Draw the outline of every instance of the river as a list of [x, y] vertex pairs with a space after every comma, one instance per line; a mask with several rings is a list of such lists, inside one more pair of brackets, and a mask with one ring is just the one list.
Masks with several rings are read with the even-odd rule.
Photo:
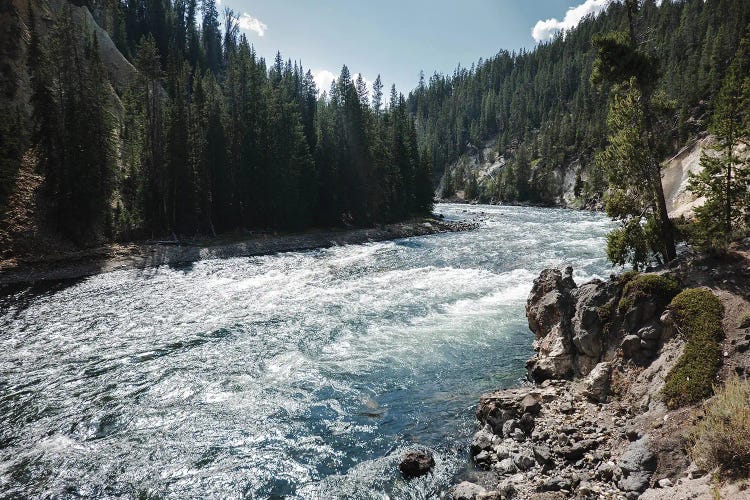
[[[0, 497], [283, 498], [425, 498], [437, 496], [467, 467], [469, 438], [475, 430], [474, 408], [481, 393], [520, 383], [533, 340], [525, 321], [524, 304], [534, 278], [545, 267], [573, 264], [577, 281], [608, 276], [611, 270], [604, 256], [604, 236], [612, 224], [601, 214], [568, 210], [496, 206], [437, 205], [436, 210], [451, 219], [475, 217], [482, 221], [479, 230], [268, 256], [201, 261], [187, 266], [122, 271], [16, 292], [0, 300]], [[398, 476], [398, 455], [414, 445], [432, 449], [437, 463], [434, 473], [407, 483]]]

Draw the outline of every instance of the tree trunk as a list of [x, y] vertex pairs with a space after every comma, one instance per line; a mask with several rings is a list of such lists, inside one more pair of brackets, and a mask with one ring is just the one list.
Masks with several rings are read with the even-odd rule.
[[661, 173], [657, 163], [654, 169], [654, 188], [657, 205], [657, 212], [660, 234], [664, 249], [664, 254], [665, 262], [670, 262], [676, 258], [676, 248], [672, 224], [669, 218], [664, 192], [661, 180]]

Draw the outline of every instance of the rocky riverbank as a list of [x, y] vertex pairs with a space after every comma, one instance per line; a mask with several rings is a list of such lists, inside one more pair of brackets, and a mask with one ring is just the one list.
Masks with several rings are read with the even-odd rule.
[[223, 258], [264, 255], [281, 252], [307, 250], [342, 245], [357, 244], [449, 232], [470, 230], [479, 226], [476, 221], [449, 221], [432, 218], [424, 218], [372, 228], [320, 230], [289, 234], [275, 234], [263, 233], [231, 235], [226, 237], [202, 240], [111, 245], [73, 252], [49, 253], [11, 258], [0, 261], [0, 286], [15, 285], [50, 280], [73, 279], [123, 269], [140, 269], [165, 265], [180, 265], [201, 260]]
[[476, 411], [480, 427], [471, 444], [471, 456], [476, 469], [450, 491], [454, 499], [557, 498], [712, 498], [718, 493], [723, 498], [749, 498], [746, 481], [722, 482], [714, 472], [700, 469], [690, 455], [692, 427], [702, 418], [702, 403], [676, 408], [666, 402], [663, 392], [667, 378], [683, 352], [686, 342], [669, 302], [683, 287], [706, 287], [722, 302], [725, 313], [722, 324], [726, 337], [721, 346], [723, 364], [714, 381], [721, 382], [731, 371], [745, 377], [750, 367], [750, 329], [742, 313], [750, 310], [750, 249], [747, 242], [723, 257], [689, 257], [662, 273], [614, 276], [608, 281], [597, 280], [578, 286], [572, 279], [572, 270], [547, 269], [535, 280], [526, 308], [530, 330], [534, 333], [535, 355], [526, 363], [530, 382], [522, 387], [483, 395]]

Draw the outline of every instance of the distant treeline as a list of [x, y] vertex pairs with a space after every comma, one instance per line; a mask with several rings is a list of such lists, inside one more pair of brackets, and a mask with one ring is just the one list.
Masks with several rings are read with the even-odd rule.
[[[612, 2], [605, 13], [583, 21], [575, 28], [528, 52], [512, 53], [504, 51], [467, 69], [459, 67], [451, 76], [434, 74], [427, 82], [423, 77], [407, 101], [409, 112], [416, 118], [420, 147], [427, 151], [435, 173], [438, 177], [473, 146], [478, 149], [489, 140], [495, 150], [509, 162], [491, 182], [478, 187], [471, 171], [446, 180], [444, 195], [450, 196], [456, 190], [467, 190], [482, 199], [553, 202], [561, 189], [555, 173], [568, 168], [577, 169], [576, 196], [595, 197], [605, 189], [606, 181], [601, 170], [595, 167], [594, 154], [605, 148], [607, 133], [608, 92], [594, 88], [589, 78], [596, 53], [591, 42], [595, 33], [628, 30], [627, 10], [622, 2]], [[659, 76], [657, 96], [671, 122], [670, 132], [660, 138], [660, 147], [666, 157], [695, 134], [706, 130], [713, 108], [713, 102], [750, 19], [750, 2], [734, 0], [704, 0], [662, 1], [658, 7], [654, 0], [640, 1], [639, 32], [644, 34], [643, 47], [658, 63]]]

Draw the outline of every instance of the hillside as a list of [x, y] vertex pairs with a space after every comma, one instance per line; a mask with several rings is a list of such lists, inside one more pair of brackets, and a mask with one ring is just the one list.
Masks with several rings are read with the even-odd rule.
[[355, 78], [345, 65], [331, 88], [319, 94], [311, 72], [280, 54], [268, 64], [240, 32], [239, 15], [227, 8], [220, 16], [216, 2], [120, 1], [17, 0], [3, 3], [0, 15], [0, 65], [4, 68], [0, 109], [5, 119], [0, 127], [0, 254], [6, 257], [149, 239], [176, 239], [246, 230], [296, 231], [314, 227], [366, 227], [405, 220], [432, 211], [431, 169], [418, 147], [413, 120], [407, 115], [405, 97], [391, 88], [392, 103], [385, 109], [382, 92], [371, 101], [362, 77]]
[[[416, 119], [420, 142], [432, 161], [439, 197], [482, 201], [527, 202], [568, 206], [581, 206], [598, 200], [606, 187], [604, 175], [593, 159], [606, 143], [607, 89], [595, 87], [590, 80], [595, 52], [591, 43], [594, 34], [628, 28], [627, 11], [620, 2], [612, 2], [607, 11], [595, 18], [587, 18], [575, 28], [528, 52], [512, 53], [503, 51], [468, 68], [458, 67], [452, 75], [435, 75], [424, 81], [409, 95], [408, 106]], [[659, 136], [661, 157], [667, 161], [704, 132], [712, 114], [713, 100], [750, 19], [750, 3], [722, 0], [689, 0], [682, 2], [644, 2], [638, 19], [641, 48], [657, 60], [659, 77], [656, 94], [664, 105], [665, 133]]]

